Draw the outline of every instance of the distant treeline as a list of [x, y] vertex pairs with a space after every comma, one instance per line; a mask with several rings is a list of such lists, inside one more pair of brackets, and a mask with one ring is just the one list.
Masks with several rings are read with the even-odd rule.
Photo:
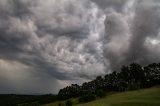
[[0, 97], [0, 106], [39, 106], [43, 104], [50, 103], [48, 102], [53, 102], [57, 100], [57, 96], [55, 95], [50, 94], [44, 95], [23, 95], [7, 94], [1, 94]]
[[[136, 63], [133, 63], [127, 66], [122, 66], [121, 70], [120, 71], [116, 71], [110, 74], [105, 75], [104, 77], [98, 76], [95, 80], [88, 82], [83, 83], [81, 86], [76, 84], [73, 84], [64, 88], [59, 90], [58, 97], [60, 99], [68, 99], [74, 97], [85, 97], [85, 95], [91, 94], [97, 96], [97, 92], [104, 90], [102, 91], [107, 92], [116, 91], [120, 92], [123, 91], [134, 90], [142, 88], [146, 88], [151, 87], [156, 85], [160, 85], [160, 63], [156, 63], [150, 64], [147, 66], [143, 67], [140, 65]], [[99, 93], [98, 94], [99, 96]]]

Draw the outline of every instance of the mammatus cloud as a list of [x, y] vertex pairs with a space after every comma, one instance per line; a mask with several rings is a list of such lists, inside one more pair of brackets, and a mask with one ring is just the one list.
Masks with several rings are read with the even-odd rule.
[[0, 0], [0, 83], [3, 87], [0, 87], [0, 93], [56, 93], [61, 88], [72, 83], [81, 83], [90, 79], [94, 78], [99, 75], [103, 75], [111, 71], [119, 69], [121, 65], [128, 64], [132, 62], [137, 62], [143, 64], [154, 62], [159, 62], [160, 58], [158, 57], [160, 50], [159, 42], [160, 44], [159, 25], [160, 18], [159, 14], [160, 10], [160, 2], [156, 0], [84, 0], [13, 0]]

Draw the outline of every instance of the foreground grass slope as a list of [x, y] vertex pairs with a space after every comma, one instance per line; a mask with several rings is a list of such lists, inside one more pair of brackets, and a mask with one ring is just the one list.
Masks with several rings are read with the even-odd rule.
[[[86, 103], [75, 105], [73, 106], [160, 106], [160, 87], [153, 87], [153, 88], [137, 90], [135, 91], [131, 91], [119, 93], [114, 94], [106, 96], [105, 98], [99, 99], [92, 102]], [[58, 104], [63, 102], [65, 101], [60, 101], [62, 102], [57, 102], [49, 104], [43, 105], [46, 106], [58, 106]], [[77, 104], [78, 103], [77, 99], [72, 99], [74, 104]]]
[[155, 87], [153, 88], [145, 89], [134, 91], [125, 92], [111, 95], [104, 97], [106, 98], [101, 99], [91, 102], [83, 104], [75, 105], [78, 106], [160, 106], [160, 87]]

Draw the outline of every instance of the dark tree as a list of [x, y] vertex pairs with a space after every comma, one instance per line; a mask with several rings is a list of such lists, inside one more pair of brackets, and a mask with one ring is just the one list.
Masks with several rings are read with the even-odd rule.
[[[122, 66], [121, 71], [115, 71], [112, 73], [105, 75], [104, 78], [100, 76], [96, 77], [96, 79], [89, 82], [86, 82], [84, 83], [80, 86], [76, 84], [73, 84], [64, 88], [59, 91], [58, 96], [61, 99], [66, 99], [74, 97], [80, 97], [80, 101], [85, 101], [84, 98], [88, 100], [88, 98], [92, 97], [96, 96], [95, 95], [100, 97], [102, 96], [102, 91], [103, 91], [107, 92], [114, 91], [123, 91], [132, 90], [149, 87], [157, 85], [160, 85], [160, 63], [156, 64], [158, 63], [149, 64], [148, 66], [143, 67], [140, 65], [136, 63], [133, 63], [127, 66]], [[104, 95], [105, 93], [103, 92], [103, 93]], [[101, 91], [98, 90], [103, 90]]]

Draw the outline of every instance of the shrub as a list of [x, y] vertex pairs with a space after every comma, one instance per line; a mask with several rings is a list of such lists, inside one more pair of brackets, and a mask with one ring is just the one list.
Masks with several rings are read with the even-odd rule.
[[58, 106], [65, 106], [65, 104], [63, 103], [59, 103]]
[[105, 92], [104, 91], [100, 89], [101, 90], [97, 90], [96, 92], [96, 96], [100, 97], [101, 98], [106, 96]]
[[95, 100], [96, 98], [94, 94], [86, 94], [88, 95], [84, 95], [79, 98], [79, 102], [89, 102]]
[[65, 104], [67, 105], [65, 106], [72, 106], [73, 102], [72, 104], [72, 101], [68, 100], [68, 102], [67, 100]]

